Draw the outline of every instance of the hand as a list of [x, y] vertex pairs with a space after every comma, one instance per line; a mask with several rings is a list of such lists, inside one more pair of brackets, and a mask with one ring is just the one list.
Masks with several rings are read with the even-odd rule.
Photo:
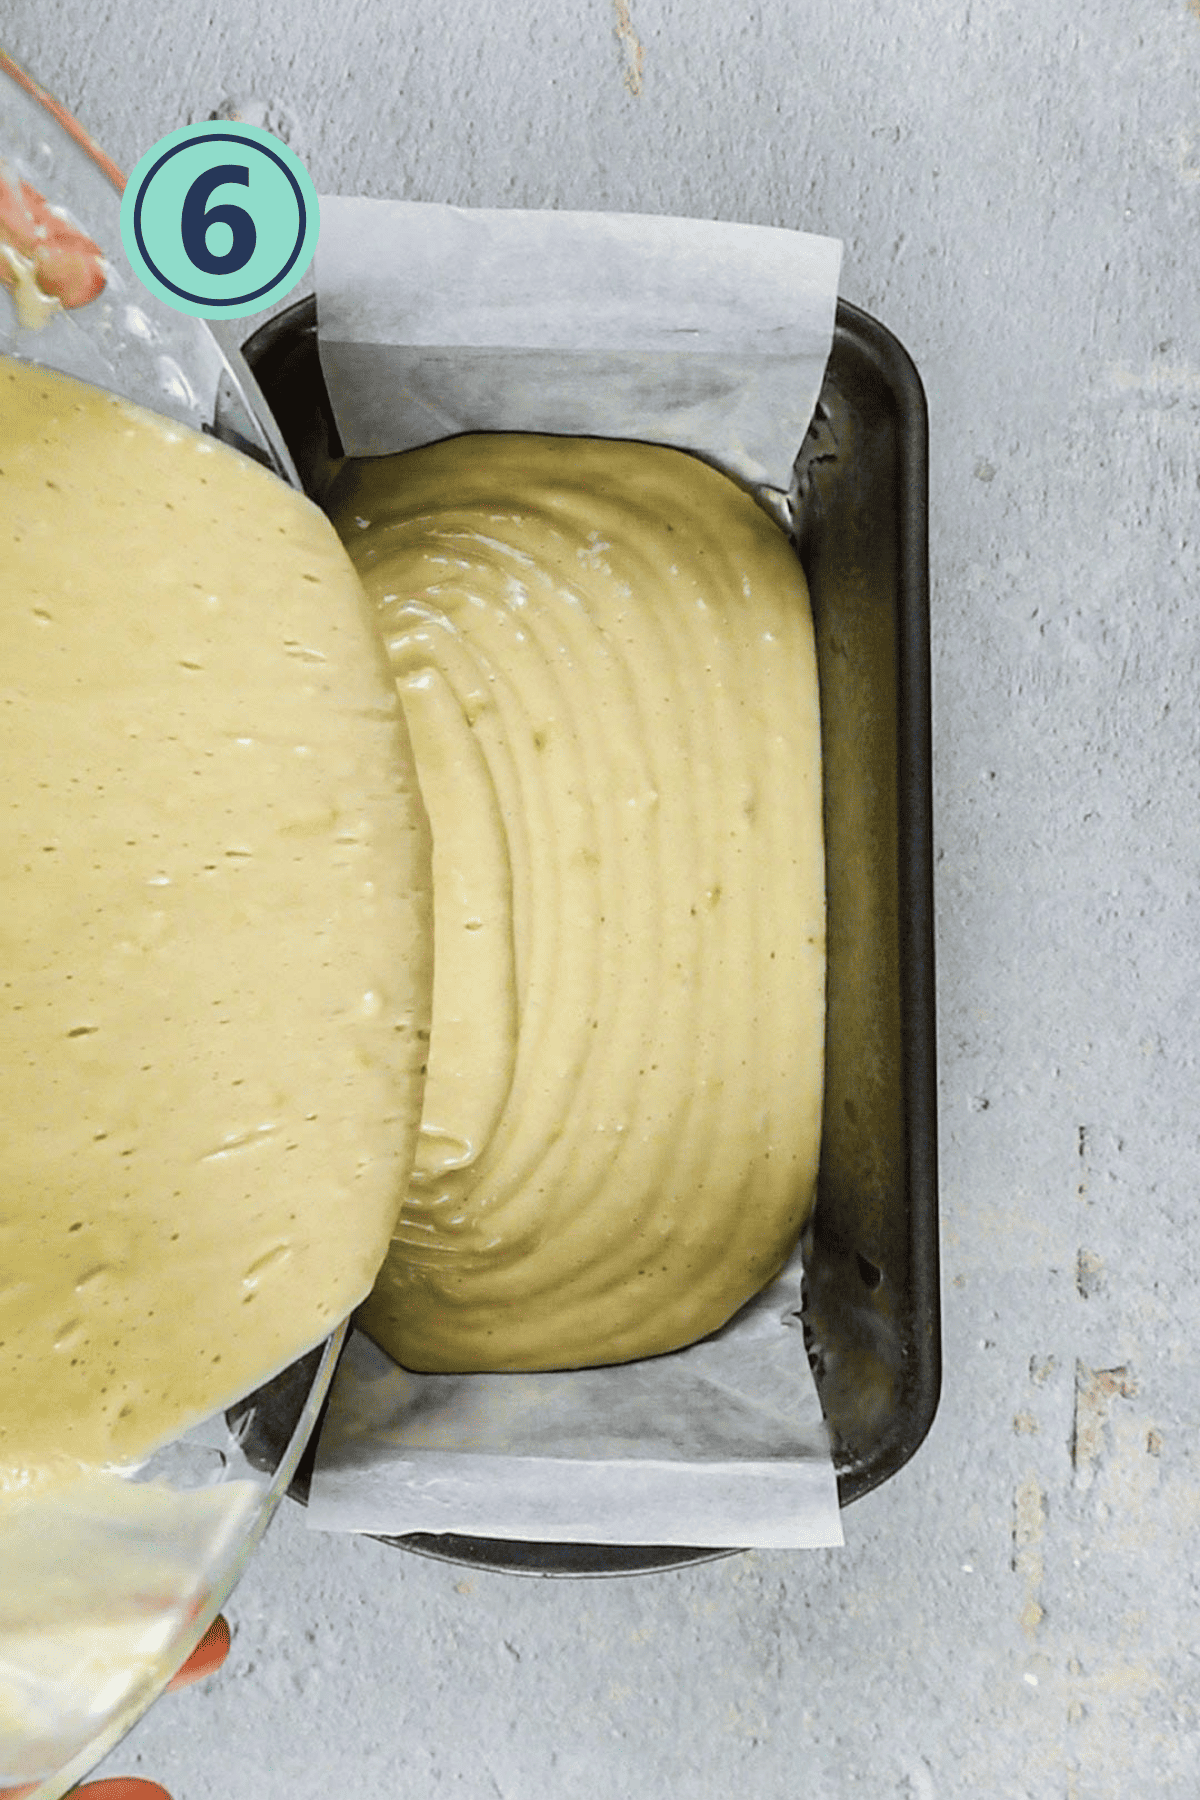
[[[192, 1684], [214, 1672], [224, 1662], [230, 1647], [229, 1628], [224, 1616], [218, 1616], [196, 1649], [168, 1684], [168, 1693]], [[136, 1778], [109, 1778], [71, 1790], [71, 1800], [171, 1800], [171, 1796], [157, 1783]], [[0, 1790], [0, 1800], [23, 1800], [36, 1793], [39, 1783]]]

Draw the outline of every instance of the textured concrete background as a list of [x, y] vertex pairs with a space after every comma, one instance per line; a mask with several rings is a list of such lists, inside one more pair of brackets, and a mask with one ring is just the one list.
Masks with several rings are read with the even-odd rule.
[[751, 1554], [690, 1570], [617, 1582], [529, 1582], [423, 1561], [370, 1542], [312, 1537], [288, 1502], [228, 1609], [235, 1641], [225, 1669], [202, 1687], [161, 1701], [103, 1768], [162, 1779], [180, 1800], [442, 1800], [627, 1800], [632, 1795], [885, 1800], [1167, 1800], [1200, 1792], [1200, 1477], [1196, 1455], [1198, 747], [1197, 539], [1200, 534], [1200, 0], [991, 0], [758, 0], [501, 0], [396, 6], [389, 0], [146, 0], [143, 6], [7, 0], [5, 46], [63, 100], [126, 168], [161, 134], [233, 103], [287, 137], [322, 190], [467, 203], [673, 212], [811, 229], [845, 238], [844, 294], [888, 323], [915, 356], [930, 397], [945, 1386], [932, 1436], [900, 1476], [847, 1511], [844, 1552]]

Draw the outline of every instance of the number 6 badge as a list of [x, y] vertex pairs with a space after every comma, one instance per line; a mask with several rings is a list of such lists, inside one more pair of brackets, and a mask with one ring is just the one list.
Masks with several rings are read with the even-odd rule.
[[138, 162], [127, 182], [121, 206], [121, 237], [132, 267], [144, 285], [175, 310], [203, 318], [235, 318], [261, 311], [286, 295], [311, 263], [320, 229], [317, 193], [303, 164], [281, 141], [262, 128], [235, 122], [212, 121], [183, 128], [159, 140]]

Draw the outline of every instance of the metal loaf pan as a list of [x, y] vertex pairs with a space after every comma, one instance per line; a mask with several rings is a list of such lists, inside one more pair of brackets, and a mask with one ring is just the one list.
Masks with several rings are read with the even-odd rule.
[[[810, 585], [816, 629], [822, 714], [829, 938], [825, 1113], [818, 1203], [806, 1240], [806, 1339], [832, 1438], [840, 1501], [844, 1506], [891, 1477], [912, 1456], [931, 1426], [940, 1390], [927, 527], [927, 413], [920, 379], [906, 351], [882, 325], [846, 302], [839, 302], [833, 346], [818, 407], [795, 466], [795, 543]], [[243, 349], [310, 493], [319, 502], [343, 457], [318, 360], [314, 300], [294, 304], [255, 332]], [[731, 1553], [699, 1547], [589, 1546], [415, 1535], [381, 1541], [445, 1559], [528, 1575], [641, 1573]], [[306, 1504], [318, 1428], [288, 1492]], [[269, 1409], [261, 1410], [256, 1430], [270, 1435]]]

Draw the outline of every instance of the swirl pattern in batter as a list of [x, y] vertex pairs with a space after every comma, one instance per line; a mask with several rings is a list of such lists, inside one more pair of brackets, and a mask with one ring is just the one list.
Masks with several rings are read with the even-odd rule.
[[402, 1366], [421, 1371], [528, 1370], [612, 1364], [677, 1349], [719, 1328], [784, 1266], [812, 1209], [818, 1163], [823, 1065], [825, 937], [819, 708], [811, 611], [802, 567], [785, 537], [747, 493], [693, 456], [639, 443], [504, 434], [457, 437], [415, 452], [347, 464], [327, 504], [376, 608], [406, 713], [434, 841], [435, 970], [430, 1060], [417, 1171], [382, 1270], [358, 1321]]

